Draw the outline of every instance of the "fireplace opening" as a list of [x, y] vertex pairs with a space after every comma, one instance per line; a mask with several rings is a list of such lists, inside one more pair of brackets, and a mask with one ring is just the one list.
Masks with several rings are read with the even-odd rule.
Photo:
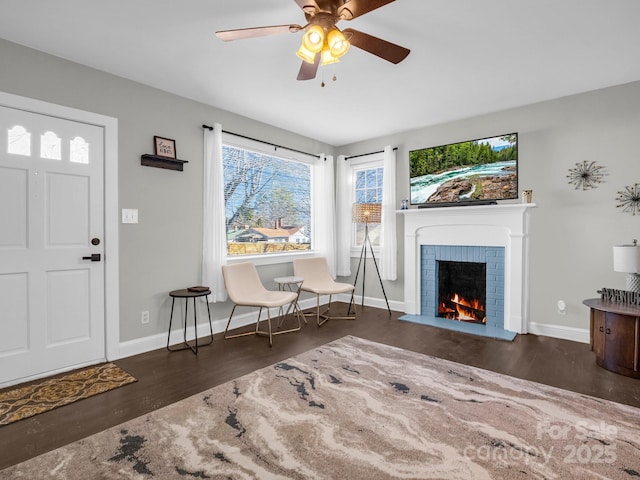
[[486, 324], [486, 263], [447, 261], [437, 261], [437, 283], [438, 301], [437, 316], [453, 320], [471, 323]]

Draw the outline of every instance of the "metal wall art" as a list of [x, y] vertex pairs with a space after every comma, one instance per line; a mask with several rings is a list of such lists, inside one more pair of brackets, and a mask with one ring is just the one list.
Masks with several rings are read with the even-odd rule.
[[618, 193], [616, 199], [618, 203], [616, 206], [619, 208], [622, 208], [622, 212], [628, 212], [635, 216], [636, 214], [640, 214], [640, 184], [637, 183], [632, 186], [626, 186], [624, 190], [616, 192]]
[[593, 188], [597, 188], [598, 184], [602, 183], [603, 178], [606, 174], [604, 166], [598, 166], [594, 160], [590, 162], [585, 160], [585, 161], [576, 163], [576, 167], [569, 169], [569, 173], [566, 178], [569, 178], [569, 184], [574, 185], [575, 189], [587, 190]]

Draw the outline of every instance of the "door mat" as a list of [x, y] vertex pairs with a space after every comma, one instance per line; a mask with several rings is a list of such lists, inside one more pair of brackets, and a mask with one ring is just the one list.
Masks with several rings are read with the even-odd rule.
[[112, 363], [105, 363], [31, 385], [14, 388], [0, 393], [0, 426], [9, 424], [19, 420], [33, 416], [79, 400], [93, 396], [137, 381], [137, 379]]

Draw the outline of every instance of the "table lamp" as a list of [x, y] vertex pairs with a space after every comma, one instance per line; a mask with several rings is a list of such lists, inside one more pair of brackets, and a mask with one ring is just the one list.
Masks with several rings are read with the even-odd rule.
[[640, 292], [640, 249], [637, 245], [637, 240], [633, 239], [633, 244], [623, 245], [617, 245], [613, 247], [614, 271], [627, 273], [627, 291]]

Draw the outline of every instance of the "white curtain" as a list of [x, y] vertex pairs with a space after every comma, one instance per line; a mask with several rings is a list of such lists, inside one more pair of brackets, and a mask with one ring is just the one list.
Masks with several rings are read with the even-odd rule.
[[397, 249], [396, 226], [396, 153], [391, 146], [386, 146], [384, 150], [383, 194], [381, 222], [380, 261], [380, 274], [382, 279], [394, 281], [397, 279]]
[[352, 185], [350, 166], [349, 162], [344, 155], [337, 156], [336, 205], [337, 205], [336, 216], [336, 228], [337, 234], [336, 238], [337, 248], [337, 267], [336, 272], [338, 276], [351, 276], [351, 244], [352, 226], [351, 213], [352, 197], [351, 193]]
[[226, 263], [227, 248], [224, 191], [222, 151], [222, 125], [216, 122], [212, 131], [204, 128], [204, 198], [202, 284], [211, 288], [213, 302], [221, 302], [227, 299], [221, 267]]
[[314, 249], [322, 256], [326, 257], [330, 272], [335, 278], [336, 272], [336, 248], [335, 205], [335, 182], [334, 173], [333, 156], [326, 156], [322, 153], [319, 159], [316, 163], [313, 172], [313, 202], [315, 225], [315, 229], [312, 233], [313, 237]]

